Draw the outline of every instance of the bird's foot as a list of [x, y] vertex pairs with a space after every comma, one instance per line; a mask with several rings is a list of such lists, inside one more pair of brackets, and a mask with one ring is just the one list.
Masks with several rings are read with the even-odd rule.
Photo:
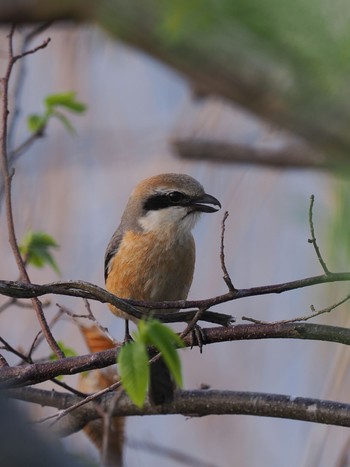
[[206, 343], [206, 338], [204, 330], [197, 324], [195, 324], [193, 329], [191, 332], [191, 348], [193, 348], [193, 346], [198, 345], [200, 352], [201, 354], [203, 350], [203, 345], [207, 344]]
[[127, 320], [125, 320], [125, 328], [124, 339], [123, 344], [127, 344], [128, 343], [133, 342], [133, 339], [129, 331], [129, 321]]

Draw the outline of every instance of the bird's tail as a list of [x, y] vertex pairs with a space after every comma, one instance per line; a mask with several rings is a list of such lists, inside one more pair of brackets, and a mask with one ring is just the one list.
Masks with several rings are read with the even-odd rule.
[[[174, 397], [175, 384], [171, 376], [168, 368], [163, 358], [161, 357], [151, 364], [150, 369], [150, 375], [149, 398], [151, 403], [155, 405], [160, 405], [164, 403], [169, 403], [173, 401]], [[149, 349], [149, 357], [152, 358], [159, 353], [154, 349]]]
[[[105, 455], [106, 455], [106, 466], [121, 467], [123, 464], [124, 431], [125, 425], [125, 417], [112, 417], [109, 428], [108, 437], [108, 443]], [[108, 368], [103, 371], [97, 370], [80, 377], [79, 382], [79, 390], [86, 392], [93, 392], [107, 387], [115, 382], [119, 377], [116, 371], [115, 367]], [[101, 332], [96, 326], [87, 327], [79, 326], [88, 347], [91, 352], [96, 352], [113, 348], [114, 344], [105, 336]], [[103, 440], [105, 435], [104, 430], [103, 421], [99, 419], [88, 423], [84, 428], [85, 433], [100, 452], [102, 455], [102, 450]]]

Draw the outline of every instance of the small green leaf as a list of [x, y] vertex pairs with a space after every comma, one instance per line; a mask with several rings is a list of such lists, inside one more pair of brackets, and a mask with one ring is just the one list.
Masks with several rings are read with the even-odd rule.
[[54, 94], [50, 95], [45, 98], [45, 103], [47, 108], [50, 109], [58, 107], [64, 107], [74, 112], [78, 113], [82, 113], [86, 111], [86, 105], [76, 100], [76, 92], [69, 92], [65, 93]]
[[43, 130], [47, 123], [47, 117], [43, 115], [36, 114], [32, 114], [27, 117], [27, 123], [29, 131], [33, 133], [38, 133]]
[[43, 267], [47, 264], [51, 266], [54, 271], [58, 274], [60, 274], [59, 268], [52, 255], [50, 250], [54, 248], [58, 248], [58, 244], [56, 242], [51, 236], [46, 233], [41, 231], [35, 232], [29, 231], [25, 236], [19, 246], [20, 250], [22, 254], [25, 258], [27, 263], [39, 268]]
[[60, 120], [63, 125], [70, 133], [75, 135], [76, 133], [75, 129], [69, 119], [63, 114], [61, 112], [53, 111], [52, 114], [54, 116]]
[[143, 406], [146, 396], [149, 380], [149, 372], [148, 355], [146, 347], [141, 341], [136, 340], [123, 346], [118, 357], [118, 366], [119, 372], [123, 386], [132, 401], [139, 407]]
[[[70, 347], [66, 347], [63, 341], [57, 341], [57, 343], [59, 347], [65, 355], [67, 357], [74, 357], [78, 355], [76, 351]], [[49, 358], [51, 359], [49, 360], [57, 360], [57, 358], [56, 354], [52, 353]]]
[[182, 381], [181, 362], [177, 352], [175, 346], [183, 347], [183, 343], [180, 337], [172, 330], [157, 320], [153, 320], [147, 323], [149, 324], [147, 335], [148, 335], [149, 343], [156, 347], [159, 352], [160, 352], [177, 384], [182, 388]]

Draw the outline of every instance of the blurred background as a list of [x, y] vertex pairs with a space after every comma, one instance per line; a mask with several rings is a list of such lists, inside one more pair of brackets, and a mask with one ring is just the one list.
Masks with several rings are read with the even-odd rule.
[[[222, 215], [229, 210], [226, 228], [226, 260], [234, 285], [239, 288], [278, 283], [323, 273], [309, 239], [308, 211], [311, 193], [316, 196], [314, 218], [318, 241], [329, 268], [335, 271], [347, 269], [347, 249], [339, 230], [346, 205], [346, 180], [321, 170], [212, 162], [179, 158], [172, 142], [189, 139], [233, 142], [248, 147], [268, 150], [283, 147], [291, 138], [239, 107], [214, 97], [206, 98], [194, 94], [187, 81], [173, 70], [139, 51], [114, 40], [96, 27], [54, 26], [37, 38], [38, 42], [50, 35], [52, 41], [48, 47], [25, 60], [26, 73], [20, 105], [22, 113], [15, 141], [17, 146], [28, 134], [24, 117], [43, 110], [43, 99], [49, 94], [76, 90], [78, 99], [89, 106], [85, 115], [70, 117], [77, 134], [71, 136], [59, 121], [51, 121], [45, 133], [17, 163], [13, 186], [13, 204], [17, 235], [20, 240], [28, 230], [42, 230], [53, 236], [61, 247], [54, 254], [62, 276], [47, 268], [29, 270], [32, 282], [42, 283], [58, 280], [82, 279], [103, 286], [103, 259], [106, 246], [117, 225], [131, 190], [143, 178], [163, 172], [187, 173], [199, 180], [208, 192], [221, 200], [222, 209], [218, 214], [202, 217], [194, 232], [197, 248], [196, 272], [189, 299], [208, 298], [226, 292], [219, 260]], [[242, 416], [213, 416], [189, 419], [179, 415], [150, 417], [131, 417], [127, 420], [125, 466], [179, 466], [173, 457], [135, 447], [137, 441], [147, 441], [194, 456], [204, 464], [219, 467], [280, 467], [325, 467], [350, 465], [348, 450], [348, 429], [295, 421]], [[271, 392], [349, 402], [349, 350], [338, 344], [296, 340], [262, 340], [209, 345], [200, 356], [198, 349], [181, 351], [185, 388], [198, 388], [204, 383], [215, 389]], [[222, 305], [215, 310], [235, 315], [239, 324], [242, 316], [271, 321], [309, 314], [311, 303], [318, 309], [331, 305], [346, 294], [347, 284], [331, 284], [282, 294], [245, 299]], [[28, 349], [39, 329], [33, 309], [9, 308], [0, 314], [0, 331], [15, 348]], [[16, 280], [18, 273], [8, 242], [3, 208], [0, 223], [1, 279]], [[54, 326], [54, 336], [81, 354], [88, 352], [75, 324], [65, 318]], [[96, 451], [81, 432], [63, 440], [64, 448], [86, 459], [98, 459]], [[117, 339], [123, 339], [123, 322], [113, 317], [104, 304], [92, 303], [93, 312]], [[50, 319], [56, 312], [56, 301], [77, 313], [84, 312], [83, 300], [52, 296], [52, 304], [45, 312]], [[344, 305], [329, 315], [318, 317], [316, 322], [348, 326], [348, 306]], [[6, 62], [6, 28], [2, 28], [0, 44], [2, 75]], [[37, 355], [47, 356], [51, 351], [43, 343]], [[39, 409], [22, 404], [33, 416], [38, 417]], [[64, 377], [67, 384], [76, 385], [76, 377]], [[9, 363], [16, 363], [18, 359], [6, 353]], [[51, 411], [40, 409], [40, 417]]]

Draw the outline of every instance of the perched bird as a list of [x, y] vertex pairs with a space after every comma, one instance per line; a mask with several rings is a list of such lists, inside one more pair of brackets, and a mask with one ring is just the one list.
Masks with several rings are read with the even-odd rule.
[[[195, 262], [195, 243], [191, 232], [201, 212], [214, 213], [222, 206], [216, 198], [206, 193], [200, 183], [188, 175], [171, 173], [157, 175], [141, 181], [136, 187], [129, 198], [119, 226], [109, 242], [105, 256], [105, 278], [107, 290], [121, 298], [150, 301], [186, 300], [192, 282]], [[163, 360], [159, 358], [151, 367], [151, 379], [149, 393], [151, 401], [156, 404], [172, 401], [174, 386], [167, 368]], [[137, 321], [113, 306], [109, 306], [113, 313], [128, 320]]]

